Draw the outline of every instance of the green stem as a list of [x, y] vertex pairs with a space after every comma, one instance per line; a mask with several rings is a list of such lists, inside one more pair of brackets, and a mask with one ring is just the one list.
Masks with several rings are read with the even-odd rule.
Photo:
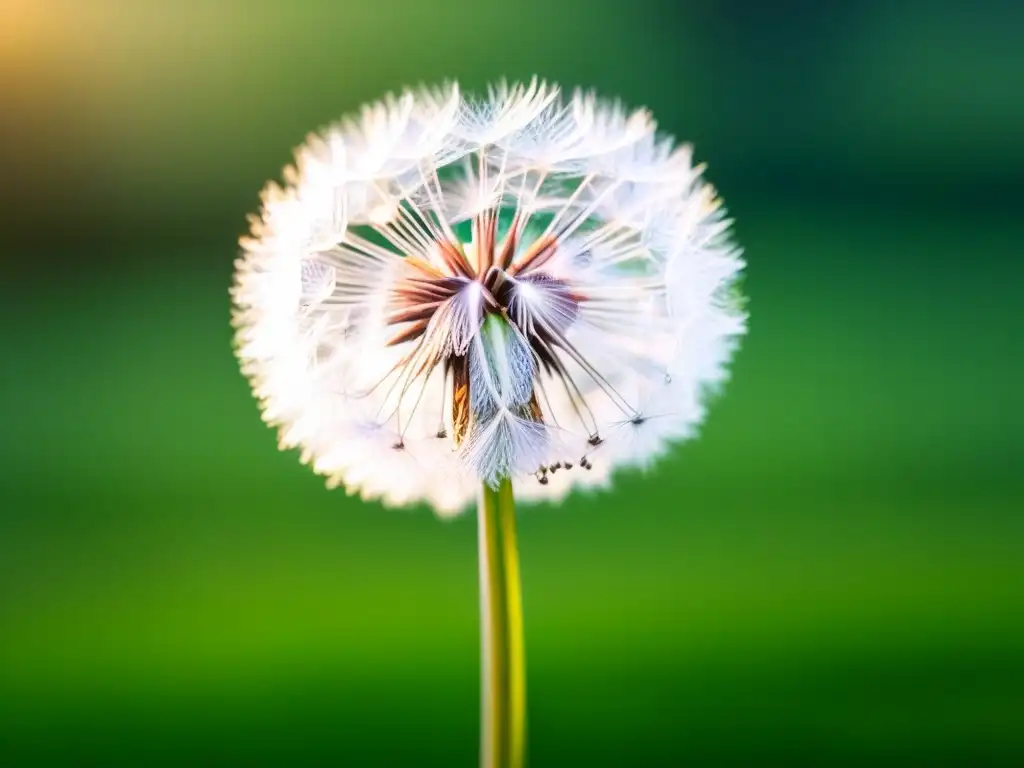
[[478, 535], [481, 603], [482, 683], [481, 768], [522, 768], [525, 763], [525, 672], [522, 607], [514, 499], [510, 480], [504, 479], [497, 490], [483, 485], [478, 510]]

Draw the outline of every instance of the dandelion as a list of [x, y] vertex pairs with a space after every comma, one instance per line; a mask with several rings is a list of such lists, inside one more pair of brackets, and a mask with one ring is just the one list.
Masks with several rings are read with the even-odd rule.
[[489, 766], [520, 766], [523, 760], [525, 692], [513, 498], [556, 501], [575, 488], [607, 486], [614, 469], [649, 466], [673, 444], [692, 436], [703, 418], [706, 395], [725, 381], [727, 364], [746, 325], [735, 284], [743, 266], [721, 203], [688, 147], [660, 134], [651, 115], [581, 91], [568, 95], [536, 78], [528, 84], [498, 84], [482, 99], [464, 97], [456, 85], [405, 90], [309, 138], [285, 173], [285, 186], [269, 184], [238, 263], [233, 295], [237, 353], [267, 423], [278, 428], [281, 448], [301, 448], [301, 458], [333, 486], [394, 506], [425, 502], [442, 515], [456, 515], [478, 498], [485, 672], [483, 762]]

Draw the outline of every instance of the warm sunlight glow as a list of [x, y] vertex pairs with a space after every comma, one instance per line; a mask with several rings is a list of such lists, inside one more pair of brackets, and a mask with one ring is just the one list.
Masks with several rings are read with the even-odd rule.
[[0, 0], [0, 71], [9, 69], [21, 63], [42, 58], [46, 49], [51, 46], [56, 33], [61, 25], [52, 5], [36, 0]]

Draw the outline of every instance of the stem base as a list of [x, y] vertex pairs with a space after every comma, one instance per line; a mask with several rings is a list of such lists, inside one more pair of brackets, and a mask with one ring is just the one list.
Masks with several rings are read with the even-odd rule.
[[481, 607], [482, 683], [481, 768], [522, 768], [525, 760], [525, 663], [522, 604], [515, 510], [511, 480], [505, 479], [496, 490], [485, 484], [482, 488], [478, 510], [478, 535]]

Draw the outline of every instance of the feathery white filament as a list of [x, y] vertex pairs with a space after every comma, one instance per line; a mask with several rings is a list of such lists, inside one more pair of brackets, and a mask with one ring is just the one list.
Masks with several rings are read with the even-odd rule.
[[720, 201], [692, 162], [692, 150], [658, 134], [651, 115], [578, 91], [566, 98], [557, 87], [536, 79], [526, 84], [497, 84], [482, 101], [462, 97], [456, 85], [392, 95], [306, 141], [285, 173], [286, 186], [269, 185], [238, 260], [233, 295], [237, 353], [267, 422], [279, 429], [281, 447], [300, 447], [302, 459], [334, 485], [397, 505], [425, 501], [442, 513], [456, 513], [473, 501], [480, 480], [493, 484], [512, 475], [519, 498], [558, 499], [575, 486], [604, 485], [616, 467], [649, 465], [674, 442], [691, 437], [704, 416], [703, 396], [726, 379], [726, 366], [745, 327], [734, 284], [743, 266]]

